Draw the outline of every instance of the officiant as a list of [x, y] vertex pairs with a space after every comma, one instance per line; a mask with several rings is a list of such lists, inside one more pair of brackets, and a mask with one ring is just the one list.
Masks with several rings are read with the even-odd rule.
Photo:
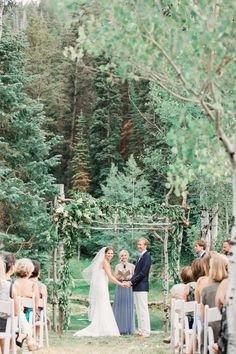
[[[124, 288], [117, 286], [116, 288], [115, 297], [113, 305], [113, 309], [114, 315], [121, 335], [122, 334], [133, 334], [135, 329], [134, 313], [134, 307], [133, 292], [132, 288]], [[122, 250], [119, 255], [120, 262], [115, 268], [115, 277], [121, 282], [125, 281], [129, 281], [132, 277], [134, 273], [134, 265], [128, 262], [129, 258], [129, 254], [127, 250]]]

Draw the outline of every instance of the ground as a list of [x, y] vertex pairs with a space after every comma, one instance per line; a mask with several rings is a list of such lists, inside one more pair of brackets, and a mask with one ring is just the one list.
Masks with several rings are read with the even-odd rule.
[[159, 332], [152, 334], [150, 338], [146, 339], [139, 339], [134, 336], [111, 337], [89, 338], [84, 337], [84, 338], [73, 337], [73, 331], [69, 331], [61, 337], [57, 335], [53, 334], [50, 335], [50, 348], [37, 352], [40, 354], [111, 354], [138, 354], [169, 354], [171, 353], [169, 345], [162, 344], [162, 340], [165, 336], [163, 332]]

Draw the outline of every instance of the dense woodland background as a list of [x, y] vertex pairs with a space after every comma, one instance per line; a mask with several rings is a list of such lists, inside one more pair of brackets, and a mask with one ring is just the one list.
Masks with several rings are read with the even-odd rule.
[[[203, 113], [197, 105], [180, 101], [148, 80], [122, 79], [106, 53], [96, 56], [86, 54], [82, 63], [69, 49], [76, 46], [78, 35], [78, 27], [84, 22], [84, 14], [90, 9], [89, 5], [76, 6], [55, 10], [55, 1], [43, 0], [38, 4], [4, 6], [3, 34], [0, 44], [0, 73], [1, 77], [0, 94], [0, 176], [1, 180], [0, 201], [0, 215], [1, 247], [4, 252], [15, 252], [18, 257], [23, 256], [40, 259], [46, 268], [50, 270], [53, 245], [51, 213], [55, 197], [59, 192], [58, 184], [64, 184], [66, 198], [75, 198], [78, 193], [87, 193], [106, 205], [133, 208], [144, 210], [152, 205], [164, 205], [166, 197], [172, 186], [176, 187], [169, 199], [169, 204], [182, 206], [185, 213], [184, 225], [179, 231], [181, 235], [181, 263], [188, 263], [194, 258], [193, 241], [201, 237], [206, 238], [212, 248], [221, 249], [223, 239], [229, 238], [232, 209], [231, 204], [232, 197], [229, 166], [224, 150], [218, 143], [218, 139]], [[156, 266], [161, 262], [162, 243], [150, 232], [134, 231], [130, 232], [93, 232], [90, 238], [83, 237], [79, 242], [82, 253], [91, 256], [102, 244], [113, 243], [118, 250], [125, 247], [135, 252], [135, 241], [138, 236], [149, 236], [151, 243], [151, 250]]]

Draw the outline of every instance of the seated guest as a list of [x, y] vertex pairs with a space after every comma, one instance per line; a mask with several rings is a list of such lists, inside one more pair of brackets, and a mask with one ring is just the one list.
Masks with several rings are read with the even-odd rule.
[[[199, 274], [197, 281], [195, 292], [195, 300], [199, 303], [200, 303], [202, 290], [205, 286], [209, 285], [210, 280], [209, 279], [209, 273], [210, 263], [210, 259], [216, 255], [218, 255], [220, 254], [214, 251], [210, 251], [204, 258], [200, 259], [199, 268], [200, 266], [199, 270], [198, 274]], [[197, 275], [197, 272], [193, 273], [195, 274], [196, 273]], [[196, 281], [196, 276], [195, 279]], [[201, 271], [200, 270], [201, 267]]]
[[[34, 260], [32, 262], [34, 266], [34, 269], [30, 277], [30, 279], [33, 283], [37, 284], [39, 293], [38, 294], [39, 298], [44, 298], [46, 303], [47, 303], [47, 298], [48, 294], [47, 293], [47, 289], [46, 285], [39, 281], [40, 273], [40, 264], [38, 261]], [[36, 314], [35, 318], [37, 322], [38, 321], [40, 320], [40, 315], [42, 308], [38, 307], [38, 309], [36, 309]], [[36, 330], [37, 337], [39, 335], [39, 331], [40, 329], [37, 325]]]
[[[192, 270], [190, 266], [186, 266], [184, 267], [183, 267], [180, 273], [180, 277], [183, 283], [175, 284], [170, 291], [171, 299], [188, 301], [192, 301], [192, 297], [194, 293], [195, 285], [194, 286], [192, 285], [196, 283], [194, 282], [193, 284], [193, 277]], [[163, 343], [168, 344], [171, 342], [171, 337], [168, 337], [163, 339]], [[190, 314], [189, 318], [190, 326], [191, 328], [192, 322], [192, 317]]]
[[170, 292], [171, 296], [171, 299], [181, 299], [185, 301], [188, 301], [188, 297], [190, 288], [190, 285], [189, 285], [193, 280], [193, 276], [192, 271], [190, 266], [187, 266], [181, 269], [180, 277], [183, 282], [184, 283], [175, 284], [172, 288]]
[[[31, 298], [35, 297], [35, 307], [37, 311], [38, 305], [39, 293], [38, 284], [34, 283], [29, 279], [34, 269], [33, 262], [29, 259], [19, 259], [16, 264], [15, 271], [16, 279], [14, 283], [14, 287], [16, 291], [17, 296], [22, 297]], [[29, 337], [30, 329], [28, 321], [31, 313], [32, 312], [32, 308], [25, 307], [20, 310], [20, 314], [22, 326], [22, 334], [18, 338], [17, 345], [21, 347], [25, 338], [27, 341], [28, 348], [31, 352], [39, 349], [39, 347], [35, 341]]]
[[47, 292], [47, 288], [45, 284], [43, 284], [40, 280], [39, 282], [40, 272], [40, 263], [38, 261], [34, 260], [32, 261], [34, 268], [34, 269], [30, 277], [30, 280], [36, 284], [38, 285], [39, 294], [39, 298], [45, 298], [47, 301], [47, 296], [48, 296]]
[[11, 278], [14, 273], [14, 269], [16, 261], [16, 259], [14, 255], [12, 254], [6, 254], [3, 259], [5, 264], [6, 276], [6, 280], [12, 282], [12, 280]]
[[222, 316], [220, 330], [218, 340], [218, 342], [213, 345], [213, 351], [218, 354], [227, 354], [228, 340], [228, 333], [227, 312], [226, 301], [227, 295], [228, 279], [224, 279], [219, 286], [216, 295], [216, 306], [221, 312]]
[[198, 258], [202, 258], [206, 256], [207, 254], [206, 252], [207, 244], [204, 240], [200, 239], [198, 240], [196, 240], [194, 244], [194, 248], [197, 255], [196, 257]]
[[[15, 310], [15, 314], [18, 315], [19, 311], [16, 293], [14, 289], [12, 289], [12, 285], [8, 280], [7, 282], [5, 271], [5, 265], [3, 259], [0, 258], [0, 300], [3, 301], [9, 301], [10, 299], [14, 299]], [[0, 332], [5, 332], [6, 328], [7, 319], [7, 315], [5, 314], [0, 312]], [[0, 346], [2, 354], [4, 354], [4, 339], [0, 339]]]
[[[133, 292], [132, 288], [124, 288], [117, 286], [116, 288], [115, 297], [113, 305], [113, 309], [114, 315], [121, 335], [122, 334], [134, 334], [134, 307]], [[122, 250], [119, 255], [120, 257], [120, 262], [115, 268], [115, 277], [120, 281], [127, 281], [131, 279], [134, 273], [134, 265], [128, 262], [129, 254], [127, 250]]]
[[195, 295], [195, 301], [196, 299], [197, 303], [200, 303], [201, 297], [202, 289], [209, 284], [209, 276], [210, 260], [210, 256], [209, 254], [204, 257], [205, 258], [195, 260], [193, 263], [195, 262], [198, 263], [195, 267], [196, 271], [195, 269], [194, 274], [196, 282]]
[[[222, 280], [226, 279], [228, 276], [227, 267], [228, 265], [227, 258], [221, 255], [216, 255], [210, 259], [209, 280], [209, 285], [203, 288], [201, 296], [201, 301], [202, 305], [201, 310], [201, 315], [204, 320], [204, 306], [207, 305], [211, 308], [216, 306], [215, 305], [216, 299], [216, 294], [219, 286]], [[219, 335], [220, 327], [220, 321], [219, 321], [208, 324], [212, 327], [214, 335], [214, 339], [217, 340]]]

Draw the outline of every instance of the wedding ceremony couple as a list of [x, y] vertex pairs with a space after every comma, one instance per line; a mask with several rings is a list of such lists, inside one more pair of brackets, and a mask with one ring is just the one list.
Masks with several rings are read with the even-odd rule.
[[[116, 266], [114, 276], [112, 273], [110, 263], [114, 255], [114, 251], [112, 247], [103, 247], [97, 254], [88, 268], [83, 271], [83, 277], [90, 284], [89, 297], [89, 311], [88, 315], [91, 322], [89, 326], [75, 333], [74, 336], [93, 336], [97, 337], [104, 336], [120, 336], [120, 334], [135, 334], [140, 338], [146, 338], [150, 336], [150, 320], [148, 307], [149, 275], [151, 264], [151, 256], [147, 250], [148, 244], [148, 240], [144, 238], [140, 238], [137, 242], [138, 257], [134, 265], [128, 262], [129, 253], [125, 250], [120, 251], [120, 263]], [[112, 307], [110, 301], [108, 285], [109, 280], [117, 285], [114, 302]], [[137, 315], [138, 327], [135, 332], [134, 307]]]

